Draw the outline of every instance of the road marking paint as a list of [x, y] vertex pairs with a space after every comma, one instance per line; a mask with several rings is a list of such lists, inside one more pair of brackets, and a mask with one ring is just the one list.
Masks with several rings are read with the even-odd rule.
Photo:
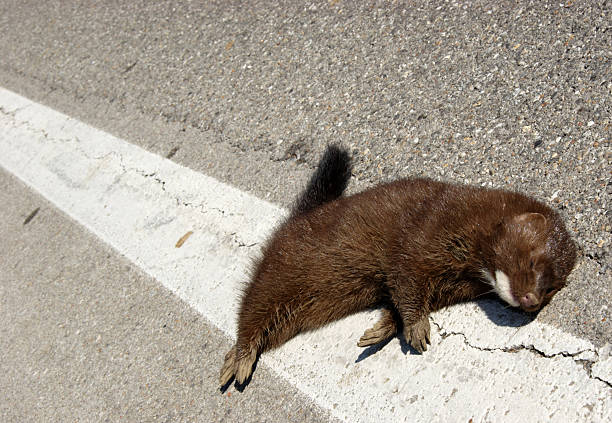
[[[611, 363], [609, 345], [597, 351], [590, 342], [574, 337], [548, 325], [535, 322], [525, 325], [524, 314], [505, 309], [497, 302], [487, 301], [448, 308], [433, 315], [432, 347], [423, 355], [404, 354], [407, 347], [396, 338], [379, 351], [355, 347], [360, 335], [376, 320], [377, 312], [361, 313], [313, 332], [300, 335], [277, 350], [263, 355], [262, 361], [340, 419], [353, 422], [388, 421], [608, 421], [612, 419]], [[240, 283], [244, 283], [249, 263], [285, 212], [274, 205], [184, 167], [39, 104], [0, 88], [0, 164], [179, 296], [233, 338]], [[185, 234], [191, 232], [189, 239], [176, 248]], [[220, 351], [216, 365], [220, 366], [225, 351]]]

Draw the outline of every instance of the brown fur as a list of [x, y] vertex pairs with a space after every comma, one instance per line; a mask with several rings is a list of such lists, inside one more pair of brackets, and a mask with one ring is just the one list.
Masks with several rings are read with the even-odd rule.
[[516, 298], [529, 297], [520, 304], [531, 311], [544, 305], [564, 283], [574, 264], [575, 248], [558, 214], [542, 203], [518, 193], [443, 183], [425, 179], [405, 179], [382, 185], [352, 196], [332, 200], [301, 214], [293, 214], [271, 237], [255, 269], [250, 283], [245, 287], [238, 317], [237, 343], [227, 356], [220, 378], [221, 385], [226, 385], [234, 375], [238, 383], [244, 383], [249, 377], [258, 354], [280, 345], [300, 332], [314, 329], [358, 311], [381, 305], [387, 306], [380, 322], [366, 332], [359, 342], [361, 346], [371, 345], [395, 335], [398, 327], [403, 326], [406, 339], [419, 351], [425, 350], [429, 341], [429, 313], [449, 305], [470, 300], [491, 291], [491, 287], [483, 276], [483, 269], [493, 274], [500, 268], [510, 277], [512, 292]]

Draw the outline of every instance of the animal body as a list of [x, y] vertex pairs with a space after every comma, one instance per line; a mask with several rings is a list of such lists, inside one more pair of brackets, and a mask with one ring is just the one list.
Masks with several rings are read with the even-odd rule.
[[290, 215], [270, 237], [243, 293], [239, 313], [236, 345], [226, 354], [219, 382], [223, 387], [234, 377], [240, 385], [249, 378], [258, 355], [285, 342], [300, 332], [314, 329], [358, 311], [379, 306], [384, 306], [382, 318], [360, 338], [358, 345], [367, 346], [383, 341], [402, 331], [407, 341], [419, 352], [426, 351], [430, 333], [429, 312], [492, 292], [511, 305], [530, 312], [540, 309], [563, 286], [575, 263], [576, 249], [559, 215], [546, 205], [521, 193], [439, 182], [423, 178], [403, 179], [381, 185], [348, 197], [341, 196], [352, 174], [350, 154], [338, 146], [329, 146], [307, 187], [297, 201]]

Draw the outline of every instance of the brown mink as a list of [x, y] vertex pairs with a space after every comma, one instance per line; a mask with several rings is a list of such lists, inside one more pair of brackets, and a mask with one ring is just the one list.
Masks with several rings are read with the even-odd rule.
[[445, 183], [419, 178], [399, 180], [383, 184], [351, 196], [341, 197], [351, 175], [351, 159], [345, 149], [330, 145], [287, 220], [271, 235], [260, 259], [255, 265], [251, 281], [245, 286], [239, 312], [236, 344], [226, 355], [219, 382], [223, 387], [234, 377], [240, 385], [249, 379], [258, 355], [285, 342], [300, 332], [314, 329], [358, 311], [378, 306], [384, 306], [383, 317], [360, 338], [358, 345], [367, 346], [392, 338], [401, 328], [407, 341], [419, 352], [426, 351], [430, 333], [429, 312], [492, 292], [511, 305], [530, 312], [540, 309], [563, 286], [575, 263], [576, 249], [559, 215], [543, 203], [516, 192]]

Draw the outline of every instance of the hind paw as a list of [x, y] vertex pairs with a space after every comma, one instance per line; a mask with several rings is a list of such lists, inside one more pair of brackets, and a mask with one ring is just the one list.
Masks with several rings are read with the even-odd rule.
[[244, 356], [236, 361], [235, 367], [235, 371], [236, 381], [240, 384], [244, 384], [252, 373], [253, 367], [257, 357], [257, 352], [253, 349], [248, 355]]
[[248, 379], [252, 373], [253, 367], [257, 357], [257, 352], [254, 350], [249, 353], [238, 358], [237, 346], [235, 346], [226, 354], [224, 363], [220, 372], [219, 382], [222, 387], [226, 385], [234, 376], [238, 384], [244, 384]]
[[234, 371], [235, 366], [236, 348], [235, 346], [226, 354], [224, 363], [220, 372], [219, 382], [222, 387], [226, 385], [231, 379], [234, 376], [235, 370]]

